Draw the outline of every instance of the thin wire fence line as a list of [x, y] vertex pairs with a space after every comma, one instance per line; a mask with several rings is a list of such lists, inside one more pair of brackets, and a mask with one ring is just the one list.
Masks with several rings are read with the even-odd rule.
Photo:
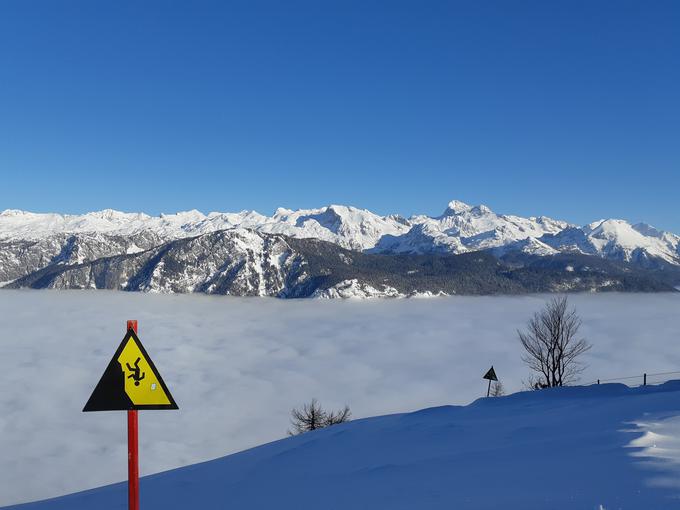
[[645, 373], [638, 375], [612, 378], [604, 379], [598, 379], [588, 383], [585, 383], [585, 385], [590, 385], [611, 382], [621, 381], [635, 379], [641, 379], [646, 380], [651, 377], [671, 375], [680, 375], [680, 371], [668, 371], [670, 372], [649, 373]]
[[653, 373], [647, 373], [648, 376], [667, 375], [672, 374], [680, 374], [680, 371], [674, 371], [676, 372], [671, 372]]

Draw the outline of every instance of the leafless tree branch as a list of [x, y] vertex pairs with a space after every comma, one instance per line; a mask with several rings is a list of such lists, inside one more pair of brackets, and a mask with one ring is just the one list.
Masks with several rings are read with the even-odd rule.
[[558, 297], [549, 301], [544, 309], [533, 316], [528, 322], [526, 331], [518, 331], [519, 340], [524, 350], [522, 359], [527, 366], [536, 373], [537, 377], [532, 382], [534, 389], [567, 385], [575, 381], [579, 375], [586, 367], [577, 359], [592, 347], [584, 338], [578, 338], [578, 332], [582, 322], [574, 309], [569, 309], [567, 297]]

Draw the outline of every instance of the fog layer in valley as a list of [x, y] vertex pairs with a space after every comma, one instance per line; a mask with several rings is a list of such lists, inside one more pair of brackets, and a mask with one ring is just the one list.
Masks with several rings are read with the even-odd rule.
[[[0, 505], [33, 500], [122, 480], [126, 477], [125, 412], [81, 413], [82, 407], [123, 336], [126, 319], [138, 319], [140, 337], [180, 406], [180, 411], [146, 411], [140, 413], [140, 466], [142, 475], [208, 459], [284, 437], [291, 408], [314, 397], [330, 408], [350, 404], [355, 418], [413, 410], [436, 405], [467, 403], [487, 391], [482, 376], [492, 363], [507, 392], [519, 391], [529, 374], [521, 362], [516, 330], [550, 297], [463, 297], [428, 299], [359, 301], [317, 301], [69, 291], [5, 291], [0, 291], [0, 317], [5, 332], [0, 340], [0, 452]], [[594, 346], [584, 359], [590, 367], [582, 375], [582, 382], [654, 372], [680, 370], [680, 294], [583, 294], [570, 297], [583, 319], [582, 332]]]

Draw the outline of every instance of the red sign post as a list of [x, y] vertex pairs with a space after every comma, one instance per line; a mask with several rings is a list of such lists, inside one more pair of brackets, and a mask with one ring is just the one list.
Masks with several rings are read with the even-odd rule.
[[[129, 510], [139, 510], [139, 475], [138, 452], [138, 410], [127, 410], [128, 442], [128, 506]], [[128, 320], [126, 330], [133, 330], [135, 334], [139, 333], [137, 320]]]

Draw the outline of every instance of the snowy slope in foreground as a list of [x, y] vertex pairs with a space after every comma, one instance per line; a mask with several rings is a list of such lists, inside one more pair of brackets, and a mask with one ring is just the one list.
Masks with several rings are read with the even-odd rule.
[[[141, 508], [170, 510], [187, 508], [292, 509], [320, 507], [327, 509], [446, 509], [455, 508], [520, 510], [543, 509], [647, 509], [678, 508], [680, 490], [676, 476], [680, 451], [677, 444], [657, 431], [675, 435], [678, 431], [680, 380], [661, 385], [633, 389], [617, 384], [528, 392], [495, 399], [481, 399], [468, 406], [430, 408], [418, 412], [365, 419], [269, 444], [231, 456], [143, 478], [141, 484]], [[55, 499], [12, 508], [44, 510], [120, 509], [126, 505], [126, 484], [118, 484]]]

